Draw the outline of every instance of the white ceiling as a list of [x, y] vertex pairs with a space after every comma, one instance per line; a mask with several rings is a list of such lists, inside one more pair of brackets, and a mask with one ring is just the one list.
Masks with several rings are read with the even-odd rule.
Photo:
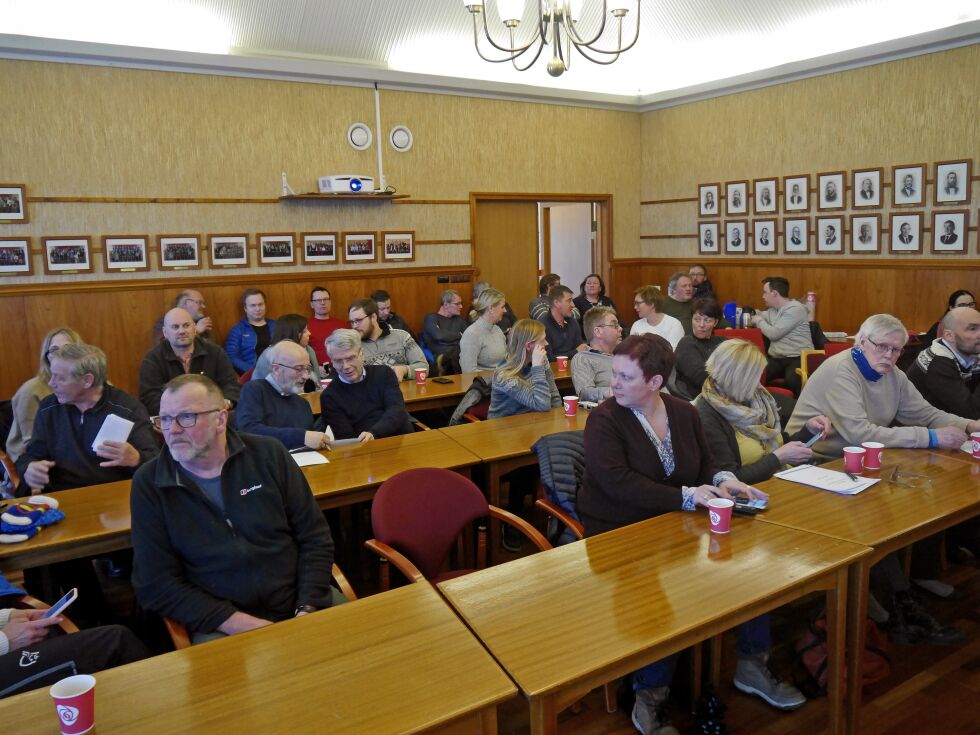
[[[641, 0], [641, 29], [638, 43], [612, 66], [597, 66], [575, 54], [569, 71], [556, 80], [545, 73], [548, 49], [530, 71], [518, 72], [506, 64], [490, 64], [479, 59], [473, 48], [471, 15], [460, 0], [0, 0], [0, 56], [178, 68], [355, 83], [377, 81], [385, 85], [561, 101], [641, 109], [968, 43], [980, 41], [980, 0]], [[535, 26], [529, 1], [517, 37], [525, 37]], [[486, 0], [488, 21], [497, 21], [496, 0]], [[624, 34], [631, 38], [636, 11], [628, 14]]]

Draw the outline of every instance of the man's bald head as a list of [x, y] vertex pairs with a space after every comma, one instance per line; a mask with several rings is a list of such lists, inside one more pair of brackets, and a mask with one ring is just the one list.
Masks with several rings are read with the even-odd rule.
[[175, 351], [186, 350], [192, 346], [196, 334], [195, 323], [191, 314], [185, 309], [177, 307], [170, 310], [165, 314], [163, 333], [166, 340]]
[[948, 311], [941, 323], [941, 332], [943, 340], [949, 345], [954, 347], [961, 355], [970, 356], [980, 355], [980, 312], [970, 307], [957, 307]]
[[277, 388], [283, 393], [302, 393], [306, 382], [313, 369], [309, 354], [306, 348], [290, 340], [283, 340], [270, 347], [270, 374]]

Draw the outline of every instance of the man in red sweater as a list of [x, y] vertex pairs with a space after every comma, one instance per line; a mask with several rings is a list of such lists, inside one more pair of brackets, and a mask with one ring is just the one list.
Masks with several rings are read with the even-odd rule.
[[319, 364], [330, 363], [325, 347], [325, 341], [337, 328], [345, 328], [349, 325], [344, 321], [330, 316], [331, 306], [331, 294], [326, 288], [318, 286], [312, 290], [310, 298], [313, 314], [308, 321], [308, 327], [310, 334], [309, 346], [313, 349]]

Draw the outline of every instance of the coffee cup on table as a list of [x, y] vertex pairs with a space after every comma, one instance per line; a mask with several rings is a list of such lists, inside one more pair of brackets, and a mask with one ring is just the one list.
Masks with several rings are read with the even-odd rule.
[[562, 398], [565, 416], [572, 417], [576, 416], [579, 402], [579, 398], [576, 396], [566, 396]]
[[863, 447], [853, 446], [843, 448], [844, 464], [845, 471], [855, 474], [860, 474], [864, 468], [864, 460], [867, 450]]
[[707, 502], [709, 518], [709, 525], [712, 533], [723, 534], [729, 533], [734, 503], [732, 500], [724, 498], [713, 498]]
[[557, 368], [559, 372], [563, 372], [567, 371], [569, 362], [569, 358], [566, 356], [557, 356], [556, 359]]
[[881, 461], [883, 454], [884, 445], [882, 443], [869, 441], [870, 442], [864, 442], [860, 445], [866, 450], [863, 461], [863, 467], [867, 470], [877, 470], [881, 468]]
[[90, 675], [75, 675], [60, 680], [51, 687], [49, 692], [54, 701], [56, 711], [61, 729], [62, 735], [81, 735], [92, 729], [94, 725], [94, 696], [95, 678]]
[[425, 368], [416, 368], [414, 372], [415, 376], [415, 381], [417, 385], [424, 385], [426, 382], [428, 370]]
[[975, 458], [980, 459], [980, 432], [973, 432], [970, 436], [972, 444], [972, 456]]

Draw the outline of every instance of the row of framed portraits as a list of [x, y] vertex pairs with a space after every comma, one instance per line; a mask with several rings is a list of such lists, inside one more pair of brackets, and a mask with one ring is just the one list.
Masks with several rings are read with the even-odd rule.
[[[813, 240], [813, 252], [820, 254], [845, 254], [845, 240], [850, 253], [864, 255], [881, 253], [883, 244], [887, 240], [889, 253], [922, 253], [924, 236], [923, 225], [925, 214], [921, 212], [891, 213], [888, 231], [881, 228], [882, 214], [850, 214], [849, 228], [845, 229], [845, 216], [786, 217], [781, 220], [760, 218], [751, 220], [751, 232], [748, 220], [726, 220], [722, 231], [721, 223], [713, 221], [699, 222], [699, 252], [703, 255], [713, 255], [722, 253], [722, 239], [727, 254], [756, 254], [777, 254], [777, 240], [781, 238], [783, 254], [809, 254]], [[964, 254], [968, 253], [969, 210], [933, 211], [930, 248], [933, 254]]]
[[[725, 182], [724, 195], [726, 216], [748, 214], [750, 199], [754, 214], [775, 214], [781, 210], [786, 213], [807, 212], [815, 205], [817, 212], [847, 209], [847, 191], [851, 192], [851, 209], [878, 208], [883, 207], [883, 188], [891, 187], [891, 203], [893, 207], [924, 206], [926, 184], [933, 183], [933, 201], [935, 206], [968, 205], [971, 197], [971, 179], [972, 158], [934, 163], [934, 179], [930, 182], [926, 177], [927, 163], [893, 165], [890, 185], [884, 181], [884, 169], [879, 167], [844, 171], [831, 171], [816, 174], [816, 190], [811, 189], [809, 173], [782, 177], [782, 188], [778, 178], [754, 179], [751, 183], [747, 180]], [[698, 185], [699, 213], [701, 217], [721, 216], [722, 183], [716, 182]]]
[[[299, 259], [304, 264], [328, 264], [340, 262], [353, 263], [377, 262], [379, 240], [382, 258], [386, 262], [410, 261], [415, 260], [415, 232], [403, 230], [387, 232], [307, 232], [301, 233], [256, 233], [258, 266], [295, 265]], [[94, 271], [90, 236], [41, 237], [44, 272], [48, 274], [82, 273]], [[150, 270], [149, 236], [106, 236], [101, 239], [105, 273]], [[157, 235], [157, 265], [160, 270], [196, 269], [202, 266], [201, 239], [200, 235]], [[249, 235], [244, 233], [207, 235], [207, 250], [211, 268], [240, 268], [249, 266]], [[27, 275], [32, 274], [31, 237], [0, 238], [0, 275]]]

